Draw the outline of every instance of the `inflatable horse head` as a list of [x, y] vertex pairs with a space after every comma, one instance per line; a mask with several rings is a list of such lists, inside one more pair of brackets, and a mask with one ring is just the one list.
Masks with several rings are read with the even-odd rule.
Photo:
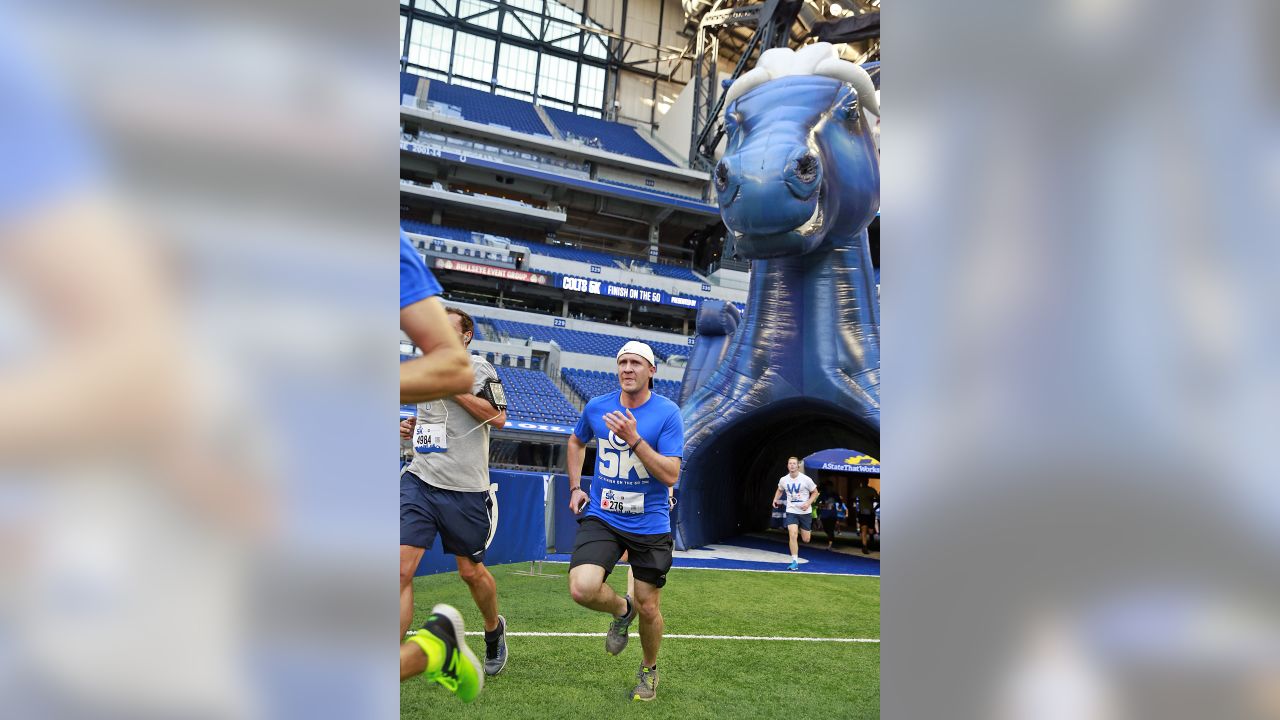
[[740, 255], [751, 260], [803, 254], [848, 238], [869, 225], [878, 209], [879, 172], [876, 150], [864, 111], [880, 113], [872, 81], [861, 67], [839, 59], [832, 45], [820, 42], [795, 52], [782, 47], [764, 52], [755, 68], [741, 77], [727, 90], [725, 118], [727, 141], [725, 154], [714, 170], [713, 179], [722, 216]]
[[789, 457], [840, 446], [879, 457], [879, 304], [866, 229], [878, 211], [878, 157], [865, 112], [880, 112], [872, 84], [863, 69], [839, 59], [831, 45], [820, 43], [794, 52], [784, 48], [765, 51], [758, 65], [727, 90], [728, 147], [712, 176], [725, 225], [732, 233], [738, 254], [753, 261], [746, 310], [731, 337], [705, 337], [700, 322], [695, 358], [704, 342], [724, 343], [724, 352], [702, 353], [719, 359], [715, 370], [686, 371], [682, 408], [686, 437], [674, 531], [679, 548], [695, 547], [768, 526], [770, 498]]

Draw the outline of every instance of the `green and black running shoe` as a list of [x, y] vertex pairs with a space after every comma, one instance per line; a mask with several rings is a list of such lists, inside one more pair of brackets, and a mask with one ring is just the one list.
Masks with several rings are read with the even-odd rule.
[[484, 677], [479, 660], [466, 644], [462, 617], [456, 609], [446, 604], [439, 604], [434, 606], [422, 629], [407, 638], [421, 647], [428, 657], [438, 656], [444, 658], [442, 663], [436, 671], [428, 670], [424, 676], [429, 680], [437, 682], [455, 694], [465, 703], [473, 702], [483, 689]]

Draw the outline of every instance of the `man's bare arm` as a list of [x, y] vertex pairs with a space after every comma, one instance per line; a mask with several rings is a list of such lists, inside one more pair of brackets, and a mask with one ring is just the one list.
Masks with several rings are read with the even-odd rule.
[[472, 394], [460, 394], [451, 398], [477, 421], [485, 422], [497, 429], [502, 429], [506, 422], [506, 411], [498, 409], [487, 400]]
[[681, 458], [662, 455], [642, 438], [638, 438], [639, 442], [631, 445], [632, 450], [645, 467], [652, 475], [666, 486], [671, 487], [675, 485], [679, 477]]
[[468, 392], [474, 380], [472, 365], [460, 340], [452, 328], [438, 298], [430, 297], [400, 309], [400, 326], [414, 344], [422, 350], [423, 355], [400, 364], [400, 404], [419, 403]]
[[571, 489], [580, 487], [581, 481], [582, 466], [585, 458], [585, 444], [572, 432], [569, 437], [567, 452], [567, 472], [569, 479], [569, 485]]
[[76, 436], [77, 452], [90, 453], [142, 443], [150, 447], [161, 447], [171, 430], [169, 420], [184, 413], [185, 364], [176, 360], [181, 346], [176, 313], [178, 301], [153, 248], [147, 246], [143, 230], [105, 200], [87, 197], [66, 200], [30, 217], [0, 228], [0, 274], [25, 293], [52, 344], [26, 366], [11, 367], [0, 375], [0, 457], [43, 456], [67, 442], [67, 412], [72, 408], [78, 425], [93, 430]]
[[579, 513], [589, 500], [586, 496], [585, 490], [581, 489], [581, 475], [582, 467], [585, 457], [585, 451], [586, 445], [575, 434], [570, 433], [567, 451], [567, 472], [569, 476], [570, 497], [569, 502], [570, 510], [575, 513]]

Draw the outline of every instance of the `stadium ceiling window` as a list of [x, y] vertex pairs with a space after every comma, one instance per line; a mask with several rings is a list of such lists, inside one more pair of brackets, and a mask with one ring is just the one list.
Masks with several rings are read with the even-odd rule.
[[547, 0], [545, 14], [550, 17], [573, 22], [578, 22], [580, 15], [579, 11], [556, 0]]
[[[468, 33], [458, 32], [455, 43], [453, 74], [465, 78], [489, 80], [493, 75], [493, 61], [495, 41]], [[479, 84], [458, 82], [467, 86], [488, 91], [490, 87], [488, 81]]]
[[567, 22], [549, 22], [543, 38], [553, 45], [577, 53], [581, 52], [581, 31], [573, 25], [579, 22], [581, 16], [579, 12], [555, 0], [547, 0], [545, 13], [548, 17]]
[[458, 0], [458, 17], [470, 24], [489, 29], [497, 29], [498, 19], [498, 3], [492, 0]]
[[544, 37], [555, 47], [566, 49], [576, 53], [580, 52], [581, 32], [571, 25], [552, 21], [548, 23], [548, 27]]
[[545, 106], [564, 110], [572, 112], [573, 108], [571, 104], [548, 99], [543, 97], [538, 100], [538, 104]]
[[413, 22], [409, 52], [409, 63], [445, 74], [449, 72], [449, 48], [452, 42], [453, 30], [426, 22]]
[[539, 95], [545, 98], [563, 101], [569, 103], [568, 110], [573, 111], [572, 104], [575, 98], [575, 86], [578, 63], [547, 54], [543, 56], [539, 77]]
[[588, 57], [603, 59], [607, 58], [608, 52], [605, 37], [592, 34], [588, 34], [585, 45], [583, 50], [583, 54]]
[[538, 53], [535, 51], [503, 43], [499, 48], [499, 55], [497, 79], [500, 86], [521, 93], [525, 99], [530, 99], [534, 90]]
[[[505, 15], [502, 28], [502, 33], [525, 39], [537, 39], [537, 35], [540, 29], [540, 20], [536, 14], [509, 10]], [[528, 10], [534, 13], [540, 13], [542, 9], [542, 0], [505, 0], [509, 8]]]
[[[603, 107], [603, 96], [605, 81], [605, 68], [589, 65], [584, 63], [581, 69], [581, 78], [578, 91], [578, 104], [586, 108], [599, 109]], [[598, 112], [594, 117], [599, 117]], [[580, 110], [580, 114], [586, 114]]]
[[454, 85], [466, 87], [487, 92], [491, 91], [491, 86], [487, 83], [471, 80], [455, 75], [449, 82]]
[[428, 13], [447, 17], [455, 15], [457, 7], [457, 0], [416, 0], [415, 8]]
[[497, 88], [494, 94], [501, 96], [514, 98], [532, 103], [533, 98], [532, 95], [508, 90], [504, 88]]

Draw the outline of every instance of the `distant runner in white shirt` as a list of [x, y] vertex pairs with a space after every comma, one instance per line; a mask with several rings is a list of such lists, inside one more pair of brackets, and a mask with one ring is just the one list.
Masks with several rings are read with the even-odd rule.
[[798, 533], [807, 544], [811, 537], [812, 516], [811, 507], [818, 494], [817, 486], [811, 478], [800, 472], [800, 459], [792, 455], [788, 460], [788, 474], [781, 477], [772, 503], [773, 507], [781, 507], [785, 497], [785, 522], [789, 535], [789, 544], [792, 560], [787, 570], [798, 570], [798, 545], [797, 537]]

